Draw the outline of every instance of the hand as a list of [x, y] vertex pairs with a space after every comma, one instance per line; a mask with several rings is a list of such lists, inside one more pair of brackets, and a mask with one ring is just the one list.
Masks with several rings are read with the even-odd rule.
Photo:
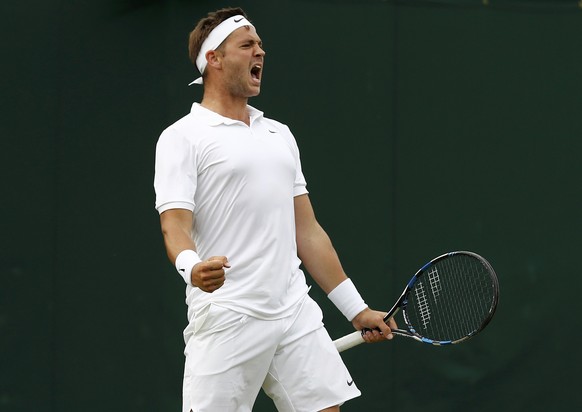
[[220, 288], [225, 283], [225, 268], [230, 268], [230, 264], [228, 263], [228, 259], [224, 256], [214, 256], [204, 261], [200, 262], [193, 267], [191, 275], [192, 284], [207, 293], [211, 293]]
[[364, 339], [367, 343], [373, 343], [385, 340], [390, 340], [393, 338], [392, 329], [397, 329], [397, 325], [394, 319], [390, 319], [389, 324], [386, 324], [383, 319], [386, 313], [373, 310], [367, 308], [358, 314], [352, 321], [353, 326], [358, 330], [366, 330], [362, 335]]

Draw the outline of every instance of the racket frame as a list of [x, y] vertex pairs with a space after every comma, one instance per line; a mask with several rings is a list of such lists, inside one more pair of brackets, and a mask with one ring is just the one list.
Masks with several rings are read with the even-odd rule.
[[[409, 281], [399, 297], [392, 307], [384, 317], [384, 322], [388, 324], [390, 320], [400, 311], [402, 311], [406, 329], [392, 329], [392, 334], [410, 338], [423, 343], [438, 346], [444, 346], [461, 343], [471, 338], [484, 329], [491, 320], [496, 310], [499, 298], [499, 286], [496, 274], [492, 267], [486, 259], [476, 253], [468, 251], [456, 251], [443, 254], [433, 259], [420, 268], [412, 277]], [[466, 255], [476, 259], [484, 265], [490, 275], [494, 292], [489, 312], [478, 328], [465, 336], [455, 340], [435, 340], [427, 338], [418, 333], [412, 326], [406, 311], [408, 303], [408, 297], [417, 282], [427, 270], [438, 262], [453, 255]], [[339, 352], [341, 352], [364, 342], [362, 335], [368, 330], [365, 329], [361, 331], [357, 331], [336, 340], [334, 343]]]

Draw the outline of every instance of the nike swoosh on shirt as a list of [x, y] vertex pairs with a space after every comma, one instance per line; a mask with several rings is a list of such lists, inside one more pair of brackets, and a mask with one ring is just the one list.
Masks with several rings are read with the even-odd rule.
[[347, 381], [347, 385], [350, 386], [352, 386], [354, 382], [353, 378], [351, 381]]
[[276, 133], [278, 132], [269, 129], [267, 130], [271, 133]]

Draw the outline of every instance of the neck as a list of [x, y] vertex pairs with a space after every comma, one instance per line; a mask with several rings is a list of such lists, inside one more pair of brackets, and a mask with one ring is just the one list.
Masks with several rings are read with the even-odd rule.
[[250, 124], [250, 120], [248, 110], [247, 108], [248, 98], [236, 97], [226, 93], [217, 93], [210, 90], [205, 90], [201, 104], [204, 107], [225, 117], [243, 122], [248, 125]]

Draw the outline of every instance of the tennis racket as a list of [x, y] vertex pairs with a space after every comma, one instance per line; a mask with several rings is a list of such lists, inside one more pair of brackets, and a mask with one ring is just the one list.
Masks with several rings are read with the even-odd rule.
[[[392, 330], [393, 334], [411, 338], [424, 343], [440, 346], [461, 343], [474, 336], [486, 327], [494, 315], [499, 297], [499, 287], [496, 275], [491, 265], [482, 257], [475, 253], [466, 251], [457, 251], [444, 254], [435, 258], [422, 267], [410, 280], [396, 302], [384, 318], [386, 323], [400, 311], [402, 312], [405, 328]], [[363, 331], [357, 331], [333, 341], [340, 352], [365, 342], [362, 336]]]

